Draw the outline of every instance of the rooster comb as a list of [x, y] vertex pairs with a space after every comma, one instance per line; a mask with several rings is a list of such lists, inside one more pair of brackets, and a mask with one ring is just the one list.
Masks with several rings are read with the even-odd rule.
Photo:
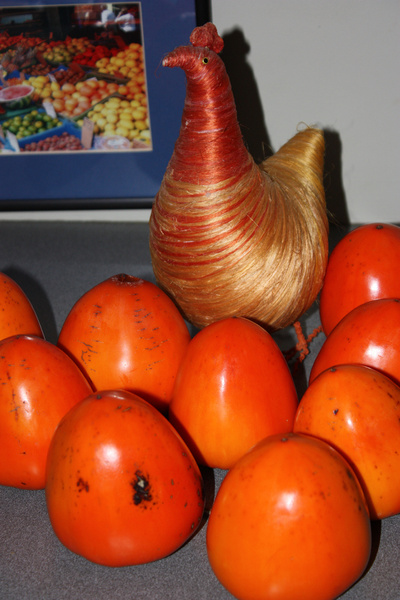
[[209, 22], [202, 26], [194, 28], [190, 37], [190, 41], [193, 46], [200, 47], [206, 47], [215, 52], [220, 53], [224, 47], [224, 43], [223, 39], [219, 35], [217, 29], [214, 24]]

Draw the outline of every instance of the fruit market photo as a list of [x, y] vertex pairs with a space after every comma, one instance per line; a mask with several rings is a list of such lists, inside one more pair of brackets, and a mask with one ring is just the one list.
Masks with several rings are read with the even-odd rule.
[[53, 152], [146, 151], [152, 150], [152, 144], [147, 92], [140, 2], [123, 3], [45, 5], [47, 6], [0, 7], [0, 156], [21, 153]]

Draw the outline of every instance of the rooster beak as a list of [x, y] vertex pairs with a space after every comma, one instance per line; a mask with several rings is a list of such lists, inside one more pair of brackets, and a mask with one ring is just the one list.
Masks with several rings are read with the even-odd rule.
[[165, 67], [174, 67], [178, 64], [176, 51], [174, 50], [173, 50], [165, 56], [161, 64]]

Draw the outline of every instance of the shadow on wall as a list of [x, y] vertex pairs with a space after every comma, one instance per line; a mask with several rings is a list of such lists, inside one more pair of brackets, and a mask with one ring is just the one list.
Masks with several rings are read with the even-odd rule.
[[328, 129], [324, 129], [325, 147], [324, 184], [325, 182], [326, 201], [329, 219], [332, 224], [338, 226], [349, 225], [350, 223], [342, 177], [342, 146], [340, 136], [338, 132]]
[[[250, 46], [240, 29], [236, 28], [223, 36], [224, 46], [221, 56], [225, 64], [231, 83], [236, 105], [238, 120], [246, 146], [256, 162], [259, 163], [274, 152], [265, 122], [264, 113], [257, 85], [252, 68], [247, 61], [247, 56], [250, 51]], [[348, 225], [350, 221], [347, 209], [345, 194], [342, 181], [342, 148], [339, 133], [325, 128], [324, 133], [326, 146], [324, 176], [327, 207], [330, 222], [335, 226]]]
[[238, 120], [246, 146], [256, 162], [260, 162], [272, 153], [270, 139], [266, 127], [262, 105], [253, 71], [246, 58], [250, 50], [250, 46], [245, 39], [242, 30], [234, 29], [233, 31], [223, 36], [224, 42], [224, 48], [221, 53], [231, 84], [235, 100]]

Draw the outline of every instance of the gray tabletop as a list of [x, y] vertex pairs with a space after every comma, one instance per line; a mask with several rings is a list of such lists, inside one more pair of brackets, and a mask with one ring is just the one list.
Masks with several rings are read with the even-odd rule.
[[[47, 515], [44, 492], [21, 490], [0, 486], [0, 600], [11, 600], [120, 600], [229, 600], [233, 597], [219, 584], [208, 563], [205, 542], [206, 525], [182, 548], [171, 556], [151, 564], [113, 569], [93, 564], [69, 551], [56, 538]], [[24, 290], [33, 304], [48, 340], [55, 342], [62, 324], [75, 301], [90, 288], [112, 275], [126, 273], [154, 281], [148, 246], [148, 228], [146, 223], [50, 222], [0, 221], [0, 270], [15, 279]], [[400, 515], [373, 524], [373, 551], [370, 565], [363, 578], [340, 598], [347, 600], [400, 600]], [[313, 360], [324, 340], [323, 334], [319, 334], [311, 344], [311, 351], [294, 376], [300, 397], [304, 390]], [[205, 480], [210, 503], [226, 473], [218, 470], [205, 470]], [[301, 320], [305, 332], [310, 333], [319, 323], [318, 308], [315, 304]], [[292, 347], [296, 340], [291, 327], [274, 336], [282, 350]], [[345, 228], [332, 230], [331, 245], [335, 244], [345, 232]]]

